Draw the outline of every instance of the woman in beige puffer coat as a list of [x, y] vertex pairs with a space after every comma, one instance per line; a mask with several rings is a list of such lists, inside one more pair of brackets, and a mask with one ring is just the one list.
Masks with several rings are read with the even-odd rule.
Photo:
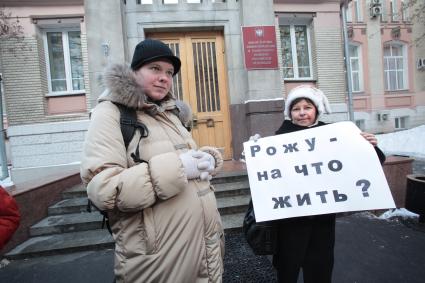
[[[180, 62], [166, 45], [159, 41], [146, 39], [137, 45], [133, 57], [131, 68], [121, 65], [112, 66], [105, 74], [105, 82], [107, 89], [99, 99], [99, 103], [92, 113], [90, 126], [86, 138], [80, 176], [86, 184], [89, 198], [99, 209], [108, 211], [115, 244], [115, 274], [117, 282], [221, 282], [223, 270], [224, 240], [222, 227], [210, 178], [221, 166], [223, 161], [219, 152], [210, 146], [198, 149], [190, 134], [183, 124], [191, 120], [189, 108], [180, 109], [179, 115], [175, 116], [176, 104], [170, 93], [172, 78], [179, 70]], [[147, 137], [140, 138], [140, 134], [137, 130], [126, 151], [120, 127], [120, 111], [114, 103], [119, 103], [137, 110], [137, 121], [145, 124], [148, 130]], [[138, 154], [139, 161], [135, 162], [131, 154]]]

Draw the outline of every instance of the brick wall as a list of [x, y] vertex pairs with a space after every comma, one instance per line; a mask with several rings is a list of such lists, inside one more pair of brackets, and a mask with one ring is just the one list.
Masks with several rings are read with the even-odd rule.
[[339, 28], [327, 28], [315, 29], [315, 41], [317, 68], [317, 86], [328, 96], [330, 103], [345, 103], [345, 86], [344, 65], [341, 34], [341, 29]]
[[[42, 123], [79, 120], [88, 118], [87, 113], [81, 113], [61, 115], [46, 115], [47, 111], [46, 98], [45, 96], [48, 92], [46, 69], [46, 63], [44, 55], [43, 41], [40, 34], [34, 37], [26, 37], [21, 43], [14, 40], [7, 40], [0, 43], [2, 66], [5, 102], [9, 125], [19, 125], [37, 123]], [[84, 54], [83, 55], [85, 67], [85, 71], [87, 71], [87, 46], [85, 36], [81, 36], [85, 39], [82, 42]], [[88, 82], [86, 81], [86, 87], [88, 88]], [[87, 81], [89, 76], [86, 74]]]
[[1, 47], [2, 67], [4, 90], [4, 94], [6, 105], [6, 109], [8, 116], [9, 125], [25, 123], [27, 121], [38, 121], [44, 119], [44, 109], [42, 93], [42, 87], [37, 40], [33, 37], [29, 37], [20, 42], [13, 40], [2, 41]]

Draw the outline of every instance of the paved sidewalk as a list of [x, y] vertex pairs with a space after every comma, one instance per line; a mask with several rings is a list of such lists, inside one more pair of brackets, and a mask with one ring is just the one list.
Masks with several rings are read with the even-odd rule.
[[[425, 225], [412, 221], [383, 220], [373, 219], [364, 214], [358, 214], [349, 216], [338, 218], [336, 232], [337, 236], [335, 252], [335, 265], [333, 277], [333, 283], [420, 283], [425, 282]], [[83, 282], [98, 283], [113, 282], [113, 250], [105, 250], [104, 251], [86, 252], [13, 261], [6, 266], [0, 269], [0, 282], [17, 283], [51, 283], [55, 282], [68, 283]], [[268, 258], [263, 256], [254, 256], [245, 242], [240, 232], [227, 232], [226, 237], [226, 250], [224, 282], [276, 282], [275, 273]]]

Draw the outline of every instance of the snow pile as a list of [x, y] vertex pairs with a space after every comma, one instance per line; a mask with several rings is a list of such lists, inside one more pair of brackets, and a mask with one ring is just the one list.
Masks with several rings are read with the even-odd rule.
[[14, 185], [14, 184], [11, 180], [10, 175], [9, 177], [3, 180], [0, 180], [0, 185], [4, 188], [10, 187]]
[[388, 155], [394, 154], [410, 156], [420, 158], [425, 158], [425, 139], [425, 124], [408, 130], [400, 131], [392, 133], [377, 135], [376, 136], [378, 140], [378, 146]]
[[418, 218], [419, 216], [419, 215], [408, 210], [404, 208], [398, 208], [400, 209], [395, 209], [389, 210], [384, 213], [380, 216], [377, 218], [382, 219], [391, 219], [395, 217], [399, 217], [404, 219], [411, 218]]
[[2, 259], [0, 262], [0, 269], [5, 267], [10, 264], [10, 261], [6, 259]]
[[7, 188], [13, 186], [14, 184], [14, 183], [11, 179], [11, 166], [9, 166], [8, 169], [8, 177], [3, 180], [0, 180], [0, 186], [4, 187], [2, 188]]

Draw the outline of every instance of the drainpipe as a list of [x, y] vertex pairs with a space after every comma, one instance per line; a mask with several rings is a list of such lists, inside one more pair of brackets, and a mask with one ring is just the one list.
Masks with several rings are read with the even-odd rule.
[[2, 77], [0, 73], [0, 154], [1, 170], [2, 174], [1, 175], [0, 180], [3, 180], [9, 177], [8, 167], [7, 160], [6, 152], [5, 137], [5, 131], [3, 123], [3, 103], [1, 86], [2, 82]]
[[347, 30], [347, 22], [346, 11], [348, 4], [349, 0], [345, 0], [342, 7], [341, 12], [342, 12], [343, 28], [344, 50], [345, 57], [346, 75], [347, 88], [348, 102], [348, 108], [349, 120], [353, 122], [354, 122], [353, 102], [352, 95], [352, 91], [351, 70], [351, 65], [349, 57], [349, 44]]

